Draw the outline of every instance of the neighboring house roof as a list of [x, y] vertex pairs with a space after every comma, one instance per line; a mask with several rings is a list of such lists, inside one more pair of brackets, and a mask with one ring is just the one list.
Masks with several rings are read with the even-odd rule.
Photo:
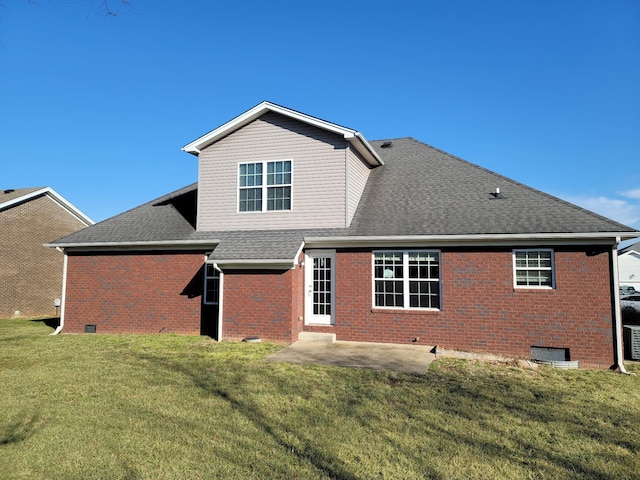
[[0, 211], [7, 209], [11, 207], [28, 201], [38, 197], [46, 195], [48, 196], [66, 210], [88, 226], [96, 224], [93, 220], [78, 209], [50, 187], [39, 187], [35, 188], [9, 189], [0, 190]]
[[628, 254], [626, 253], [635, 252], [639, 254], [640, 254], [640, 241], [635, 243], [627, 246], [619, 251], [619, 255]]
[[411, 138], [370, 142], [385, 165], [373, 169], [350, 227], [329, 229], [201, 232], [195, 230], [197, 184], [191, 185], [56, 241], [51, 246], [92, 248], [97, 247], [171, 246], [185, 248], [198, 245], [216, 247], [209, 260], [224, 265], [258, 264], [291, 265], [305, 244], [358, 243], [373, 245], [445, 243], [456, 240], [470, 242], [482, 240], [489, 242], [523, 239], [542, 240], [567, 239], [635, 238], [640, 232], [631, 228], [502, 176]]
[[331, 132], [340, 135], [357, 150], [370, 165], [376, 166], [383, 164], [382, 160], [360, 132], [284, 107], [265, 101], [214, 130], [200, 137], [182, 148], [183, 151], [197, 155], [205, 148], [213, 143], [239, 129], [268, 112], [274, 112], [299, 121]]

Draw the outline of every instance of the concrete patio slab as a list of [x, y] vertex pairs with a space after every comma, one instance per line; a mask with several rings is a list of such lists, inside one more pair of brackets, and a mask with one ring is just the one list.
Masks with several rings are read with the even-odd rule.
[[337, 341], [332, 343], [326, 342], [298, 341], [265, 358], [265, 361], [302, 364], [317, 364], [342, 367], [364, 368], [422, 374], [427, 372], [430, 364], [435, 358], [435, 354], [430, 352], [434, 347], [415, 345], [408, 345]]

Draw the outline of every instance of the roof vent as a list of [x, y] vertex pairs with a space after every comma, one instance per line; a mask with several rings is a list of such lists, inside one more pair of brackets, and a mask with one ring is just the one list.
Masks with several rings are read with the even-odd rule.
[[381, 148], [390, 148], [392, 146], [392, 142], [390, 141], [386, 141], [382, 143]]
[[4, 194], [8, 194], [13, 192], [16, 190], [14, 189], [5, 189], [4, 192]]
[[497, 199], [503, 198], [501, 193], [500, 188], [497, 187], [494, 192], [491, 193], [492, 196]]

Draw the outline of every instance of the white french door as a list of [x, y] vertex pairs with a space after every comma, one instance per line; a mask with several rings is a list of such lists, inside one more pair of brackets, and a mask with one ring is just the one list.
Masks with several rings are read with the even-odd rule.
[[310, 250], [306, 252], [305, 263], [305, 324], [333, 325], [335, 321], [335, 250]]

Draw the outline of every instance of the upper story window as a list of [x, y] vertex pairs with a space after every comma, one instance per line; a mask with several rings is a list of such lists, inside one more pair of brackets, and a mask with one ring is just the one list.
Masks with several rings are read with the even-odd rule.
[[525, 250], [513, 250], [514, 274], [514, 281], [515, 287], [532, 288], [554, 288], [554, 273], [553, 250], [549, 249], [529, 249]]
[[415, 250], [417, 251], [382, 251], [374, 252], [374, 307], [384, 307], [418, 309], [440, 309], [440, 251]]
[[239, 164], [238, 211], [245, 212], [278, 211], [291, 210], [292, 166], [292, 160], [281, 160]]

